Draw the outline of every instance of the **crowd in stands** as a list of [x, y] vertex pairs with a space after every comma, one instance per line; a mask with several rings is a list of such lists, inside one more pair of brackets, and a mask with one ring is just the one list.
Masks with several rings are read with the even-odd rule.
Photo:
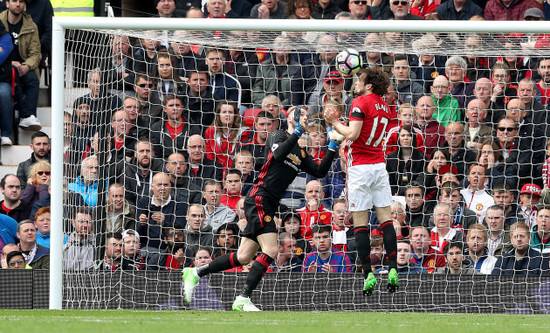
[[[270, 49], [245, 49], [248, 40], [256, 38], [253, 33], [212, 31], [213, 37], [227, 37], [231, 48], [182, 42], [185, 32], [167, 32], [163, 41], [117, 35], [109, 39], [108, 54], [99, 57], [87, 76], [87, 93], [76, 98], [64, 117], [64, 271], [180, 270], [184, 267], [205, 265], [215, 257], [237, 250], [247, 220], [242, 204], [270, 156], [270, 132], [293, 131], [292, 115], [298, 105], [309, 110], [309, 125], [299, 143], [319, 164], [327, 148], [327, 130], [322, 114], [327, 108], [337, 109], [345, 122], [352, 106], [354, 77], [337, 72], [335, 58], [343, 42], [354, 38], [364, 45], [364, 64], [383, 68], [392, 78], [385, 100], [396, 116], [387, 127], [383, 142], [393, 196], [392, 217], [398, 240], [398, 273], [403, 274], [548, 274], [550, 246], [550, 126], [548, 108], [550, 97], [550, 56], [509, 56], [504, 50], [512, 47], [545, 50], [550, 44], [549, 35], [502, 35], [497, 38], [504, 51], [500, 57], [432, 55], [429, 49], [446, 42], [445, 36], [427, 33], [410, 42], [402, 55], [374, 51], [373, 46], [404, 42], [397, 33], [283, 33], [268, 41]], [[0, 182], [4, 199], [0, 204], [0, 248], [2, 252], [2, 268], [48, 268], [50, 240], [50, 138], [40, 128], [36, 115], [39, 68], [51, 48], [51, 30], [47, 31], [47, 11], [37, 12], [30, 7], [41, 1], [7, 0], [0, 16], [0, 62], [13, 65], [0, 71], [2, 145], [9, 145], [13, 112], [8, 83], [15, 77], [21, 128], [33, 130], [30, 158], [20, 163], [16, 174], [6, 174]], [[458, 20], [550, 20], [550, 5], [532, 0], [416, 0], [284, 1], [210, 0], [203, 7], [200, 1], [155, 0], [159, 17], [333, 19]], [[346, 273], [359, 271], [351, 216], [346, 205], [346, 177], [347, 147], [343, 145], [327, 176], [319, 179], [302, 171], [288, 189], [274, 218], [279, 228], [279, 254], [268, 271]], [[371, 262], [375, 273], [387, 273], [388, 267], [377, 217], [371, 214]], [[453, 41], [479, 53], [485, 42], [481, 35], [467, 35]], [[289, 44], [309, 45], [302, 51], [290, 50]]]

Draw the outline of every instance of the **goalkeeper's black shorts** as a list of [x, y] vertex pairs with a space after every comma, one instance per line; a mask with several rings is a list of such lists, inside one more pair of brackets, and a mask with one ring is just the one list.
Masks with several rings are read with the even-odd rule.
[[245, 229], [241, 234], [241, 236], [251, 239], [257, 242], [257, 236], [266, 233], [277, 233], [277, 227], [274, 218], [276, 210], [279, 203], [263, 196], [255, 196], [253, 197], [246, 197], [244, 203], [244, 208], [247, 225]]

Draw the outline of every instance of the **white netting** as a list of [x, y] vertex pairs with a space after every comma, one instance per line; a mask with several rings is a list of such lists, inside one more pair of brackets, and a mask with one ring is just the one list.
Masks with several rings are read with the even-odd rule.
[[[483, 218], [495, 201], [506, 208], [505, 227], [523, 219], [533, 229], [537, 223], [532, 208], [520, 203], [519, 190], [527, 183], [543, 187], [547, 132], [547, 89], [550, 78], [538, 61], [547, 55], [550, 41], [546, 35], [524, 34], [296, 32], [226, 31], [161, 31], [135, 30], [67, 30], [65, 81], [66, 127], [70, 121], [73, 128], [66, 133], [64, 227], [69, 239], [64, 248], [65, 302], [66, 307], [185, 308], [178, 276], [181, 268], [192, 264], [199, 244], [210, 249], [197, 252], [202, 259], [236, 249], [242, 214], [236, 207], [239, 198], [247, 194], [264, 161], [263, 139], [266, 131], [287, 129], [286, 110], [295, 105], [307, 105], [311, 111], [310, 134], [304, 142], [311, 155], [320, 160], [328, 143], [320, 114], [332, 96], [347, 114], [353, 98], [353, 80], [334, 73], [334, 55], [347, 47], [357, 49], [369, 65], [380, 66], [391, 75], [396, 93], [386, 96], [388, 102], [399, 114], [399, 122], [415, 122], [415, 149], [411, 156], [398, 143], [399, 128], [397, 118], [385, 141], [390, 178], [397, 203], [393, 207], [396, 221], [405, 221], [398, 234], [410, 237], [417, 254], [409, 253], [412, 262], [425, 264], [402, 269], [425, 273], [446, 272], [444, 250], [450, 239], [459, 241], [466, 252], [478, 249], [461, 233]], [[402, 291], [394, 300], [386, 293], [382, 276], [380, 292], [367, 307], [361, 295], [360, 276], [340, 272], [357, 272], [355, 244], [344, 204], [336, 200], [345, 196], [345, 166], [336, 160], [327, 177], [319, 180], [325, 196], [311, 202], [306, 186], [314, 178], [301, 173], [284, 196], [280, 217], [283, 231], [291, 231], [292, 209], [301, 216], [303, 225], [295, 236], [300, 259], [316, 261], [311, 248], [313, 238], [302, 236], [313, 223], [333, 223], [332, 241], [336, 248], [347, 253], [348, 259], [341, 260], [335, 253], [329, 262], [334, 273], [298, 274], [302, 267], [295, 254], [291, 262], [296, 271], [288, 275], [275, 265], [253, 296], [266, 309], [469, 311], [508, 311], [510, 306], [532, 308], [542, 282], [537, 278], [519, 281], [497, 277], [472, 277], [472, 271], [489, 273], [498, 258], [511, 248], [508, 230], [502, 238], [490, 222], [489, 249], [492, 253], [501, 241], [501, 253], [468, 266], [460, 278], [417, 275], [402, 275]], [[434, 230], [433, 206], [440, 200], [454, 202], [453, 196], [437, 193], [445, 180], [454, 180], [432, 162], [432, 155], [445, 159], [457, 175], [464, 197], [450, 219], [451, 231], [445, 238]], [[201, 282], [202, 288], [191, 308], [225, 309], [244, 281], [230, 272]], [[206, 214], [203, 230], [189, 229], [205, 202], [224, 193], [223, 202], [233, 208], [220, 208]], [[474, 116], [466, 113], [470, 100], [477, 97], [487, 102], [488, 114], [476, 131]], [[445, 124], [457, 121], [446, 129], [415, 115], [432, 93], [431, 105], [438, 105], [434, 118]], [[412, 181], [421, 182], [426, 201], [419, 211], [406, 199]], [[481, 181], [487, 186], [474, 188], [466, 174], [477, 161], [490, 177]], [[526, 271], [537, 276], [548, 269], [547, 258], [538, 258], [538, 252], [531, 252]], [[373, 263], [379, 268], [385, 264], [379, 239], [373, 235]], [[216, 107], [237, 112], [230, 130], [216, 114]], [[505, 291], [522, 298], [517, 288], [524, 283], [532, 292], [524, 300], [502, 296]], [[280, 263], [286, 259], [288, 237], [282, 237]], [[508, 105], [519, 94], [532, 104]], [[511, 140], [502, 132], [518, 127], [518, 119], [522, 126]], [[533, 89], [532, 97], [521, 95], [522, 83]], [[455, 69], [465, 65], [462, 78], [457, 81]], [[426, 227], [419, 235], [408, 228], [419, 225]], [[499, 202], [499, 193], [509, 193], [511, 200]], [[225, 181], [220, 192], [210, 180]], [[108, 237], [112, 232], [123, 233], [123, 240]], [[488, 230], [478, 226], [480, 243]], [[439, 75], [448, 75], [452, 82], [434, 79]], [[438, 292], [447, 292], [447, 299], [435, 299]], [[449, 149], [462, 134], [464, 142]], [[375, 218], [372, 225], [374, 235], [379, 234]], [[242, 191], [232, 190], [240, 179]], [[542, 79], [542, 90], [532, 84]], [[237, 106], [223, 106], [228, 99]], [[476, 105], [469, 108], [483, 114]], [[501, 211], [492, 206], [491, 214]], [[511, 119], [498, 120], [507, 114]]]

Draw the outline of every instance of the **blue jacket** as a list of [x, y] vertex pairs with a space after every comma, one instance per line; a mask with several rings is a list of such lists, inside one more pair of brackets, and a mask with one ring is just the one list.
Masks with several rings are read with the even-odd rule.
[[516, 260], [515, 255], [515, 249], [513, 249], [507, 253], [499, 257], [492, 272], [493, 275], [538, 275], [547, 274], [548, 270], [548, 258], [543, 258], [539, 252], [531, 248], [530, 248], [526, 256], [520, 260]]
[[226, 73], [216, 73], [211, 76], [210, 80], [210, 84], [212, 88], [212, 94], [215, 100], [218, 101], [229, 100], [234, 101], [240, 108], [242, 91], [240, 82], [236, 78]]
[[15, 243], [19, 240], [16, 235], [18, 223], [12, 218], [6, 215], [0, 214], [0, 236], [5, 244], [10, 243]]
[[[43, 235], [39, 232], [37, 230], [36, 242], [37, 244], [46, 248], [50, 248], [50, 240], [51, 236], [49, 235]], [[63, 244], [66, 244], [69, 238], [69, 236], [65, 234], [63, 236]]]
[[[87, 205], [94, 208], [97, 204], [98, 196], [98, 181], [88, 186], [84, 182], [80, 176], [73, 183], [68, 184], [68, 189], [81, 195]], [[108, 188], [108, 184], [106, 184], [106, 188]]]

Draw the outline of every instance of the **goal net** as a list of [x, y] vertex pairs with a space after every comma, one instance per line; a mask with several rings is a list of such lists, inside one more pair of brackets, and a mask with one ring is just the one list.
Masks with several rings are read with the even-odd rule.
[[[51, 294], [62, 295], [63, 308], [228, 309], [244, 282], [247, 267], [202, 278], [194, 300], [188, 305], [183, 299], [181, 268], [203, 265], [214, 257], [237, 250], [245, 222], [241, 198], [248, 194], [265, 161], [265, 139], [272, 131], [289, 129], [288, 115], [298, 104], [309, 108], [309, 127], [300, 144], [319, 163], [328, 147], [327, 130], [322, 115], [325, 108], [337, 108], [346, 122], [354, 96], [355, 75], [343, 75], [336, 70], [337, 53], [348, 48], [358, 51], [366, 67], [380, 66], [391, 78], [392, 85], [384, 98], [396, 115], [380, 144], [384, 146], [393, 196], [392, 215], [398, 236], [399, 292], [390, 295], [386, 290], [387, 262], [376, 217], [371, 216], [371, 259], [380, 283], [368, 299], [361, 294], [363, 280], [346, 199], [346, 160], [343, 150], [326, 177], [318, 179], [301, 172], [283, 197], [276, 221], [279, 226], [279, 255], [251, 298], [262, 310], [340, 310], [545, 313], [547, 294], [547, 221], [550, 211], [542, 209], [547, 181], [548, 92], [550, 81], [550, 37], [533, 24], [462, 22], [459, 28], [447, 22], [421, 22], [417, 23], [337, 21], [328, 22], [221, 20], [176, 20], [169, 25], [166, 20], [96, 19], [86, 23], [58, 19], [56, 35], [65, 41], [56, 45], [58, 57], [54, 66], [54, 159], [52, 261]], [[311, 229], [317, 225], [330, 225], [328, 246], [322, 239], [323, 229]]]

